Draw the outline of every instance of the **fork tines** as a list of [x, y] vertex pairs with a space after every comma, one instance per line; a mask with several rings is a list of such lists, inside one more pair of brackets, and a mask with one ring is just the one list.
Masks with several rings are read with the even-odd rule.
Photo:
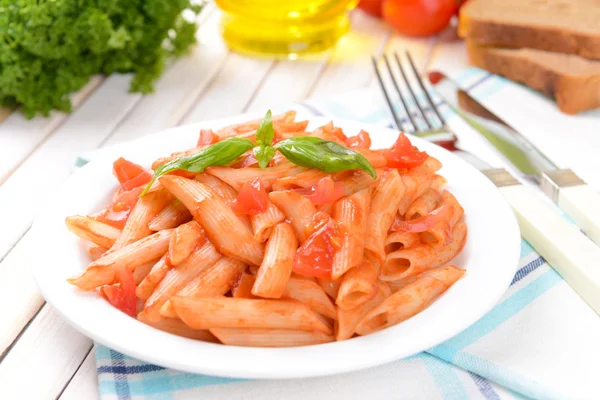
[[[380, 71], [380, 64], [376, 58], [372, 57], [373, 64], [377, 78], [394, 121], [397, 128], [405, 131], [409, 133], [415, 133], [433, 130], [445, 125], [445, 121], [434, 104], [428, 91], [421, 77], [416, 68], [410, 53], [406, 51], [406, 57], [411, 70], [417, 84], [416, 86], [417, 90], [411, 84], [411, 80], [408, 76], [401, 60], [397, 53], [392, 54], [404, 85], [398, 83], [397, 75], [394, 71], [387, 55], [382, 56], [387, 74], [402, 105], [404, 118], [397, 112], [392, 99], [393, 95], [386, 87], [382, 73]], [[427, 110], [432, 110], [436, 117], [428, 116]], [[425, 96], [418, 96], [420, 92]], [[419, 121], [424, 121], [420, 124], [419, 125]], [[424, 107], [421, 102], [425, 103]]]

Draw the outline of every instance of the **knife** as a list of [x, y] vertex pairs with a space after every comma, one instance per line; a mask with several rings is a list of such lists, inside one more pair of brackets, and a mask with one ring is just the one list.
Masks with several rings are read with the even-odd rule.
[[433, 71], [428, 74], [433, 87], [440, 97], [486, 139], [515, 167], [525, 176], [534, 180], [545, 194], [553, 200], [595, 243], [600, 245], [600, 194], [590, 187], [570, 169], [560, 169], [521, 134], [459, 87], [452, 79], [438, 71]]

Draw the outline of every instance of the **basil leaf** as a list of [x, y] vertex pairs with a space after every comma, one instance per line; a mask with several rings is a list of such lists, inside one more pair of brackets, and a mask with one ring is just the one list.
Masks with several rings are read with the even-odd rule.
[[254, 155], [258, 162], [259, 167], [262, 169], [266, 168], [271, 160], [275, 154], [275, 149], [271, 146], [261, 146], [254, 147]]
[[274, 147], [278, 150], [291, 162], [299, 166], [314, 168], [330, 173], [346, 170], [360, 169], [366, 172], [375, 179], [376, 173], [373, 167], [367, 159], [362, 155], [332, 141], [327, 141], [317, 137], [306, 136], [302, 137], [294, 137], [277, 143]]
[[272, 115], [271, 110], [268, 110], [265, 116], [261, 122], [256, 132], [256, 140], [259, 145], [264, 146], [270, 146], [274, 138], [274, 130], [272, 120]]
[[254, 146], [253, 142], [248, 139], [234, 137], [223, 140], [205, 148], [194, 154], [175, 159], [157, 168], [154, 173], [149, 183], [141, 194], [142, 197], [146, 193], [157, 178], [163, 175], [176, 170], [184, 170], [190, 172], [203, 172], [208, 166], [220, 166], [228, 164], [235, 160], [245, 152], [253, 148]]

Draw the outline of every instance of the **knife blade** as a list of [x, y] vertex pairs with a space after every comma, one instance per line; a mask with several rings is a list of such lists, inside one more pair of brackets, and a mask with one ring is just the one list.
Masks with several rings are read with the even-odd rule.
[[560, 169], [524, 136], [502, 119], [479, 102], [450, 78], [438, 71], [431, 71], [429, 75], [430, 81], [434, 89], [444, 101], [448, 105], [498, 150], [504, 157], [508, 161], [525, 176], [536, 181], [542, 191], [573, 219], [576, 223], [595, 243], [600, 245], [600, 194], [590, 187], [570, 169]]

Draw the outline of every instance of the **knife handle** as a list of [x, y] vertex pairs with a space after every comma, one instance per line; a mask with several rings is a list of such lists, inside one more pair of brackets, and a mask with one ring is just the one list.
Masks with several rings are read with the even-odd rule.
[[600, 315], [600, 249], [573, 224], [564, 219], [551, 205], [539, 198], [533, 190], [522, 185], [512, 185], [499, 188], [515, 212], [521, 230], [521, 234], [536, 250], [595, 311]]
[[596, 243], [600, 246], [600, 194], [586, 184], [582, 185], [560, 188], [558, 195], [558, 206], [565, 211], [586, 234]]

